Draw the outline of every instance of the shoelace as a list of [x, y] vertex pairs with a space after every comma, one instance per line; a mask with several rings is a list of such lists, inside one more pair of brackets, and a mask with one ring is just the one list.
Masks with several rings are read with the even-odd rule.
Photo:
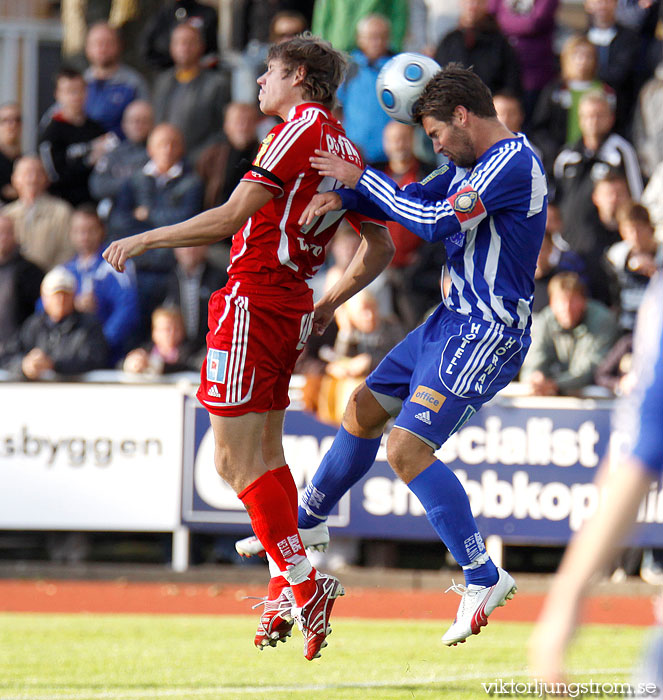
[[444, 591], [447, 593], [451, 591], [458, 594], [462, 596], [469, 592], [468, 587], [463, 584], [457, 584], [453, 578], [452, 581], [452, 585]]
[[245, 596], [241, 599], [246, 600], [258, 600], [259, 602], [251, 606], [252, 610], [257, 608], [262, 605], [267, 605], [268, 601], [268, 596]]
[[274, 600], [269, 600], [267, 596], [260, 597], [258, 596], [243, 596], [244, 600], [256, 600], [260, 601], [252, 605], [252, 609], [255, 609], [261, 606], [266, 606], [271, 603], [277, 606], [271, 609], [279, 611], [279, 612], [288, 611], [292, 608], [292, 604], [285, 595], [280, 595], [278, 599]]
[[273, 621], [273, 617], [266, 621], [263, 621], [263, 616], [267, 610], [267, 605], [272, 604], [276, 605], [269, 610], [278, 613], [282, 618], [282, 613], [286, 612], [291, 613], [292, 604], [287, 597], [288, 596], [281, 594], [277, 600], [269, 600], [267, 596], [262, 597], [256, 596], [244, 596], [244, 600], [254, 599], [259, 601], [256, 604], [252, 605], [252, 609], [256, 609], [262, 605], [266, 609], [264, 609], [259, 622], [259, 626], [265, 634], [269, 633], [271, 624]]
[[464, 614], [464, 612], [469, 606], [470, 610], [474, 603], [473, 599], [479, 591], [470, 589], [465, 584], [457, 584], [453, 578], [452, 581], [452, 586], [445, 590], [445, 593], [451, 591], [460, 595], [462, 599], [460, 604], [459, 611], [460, 614]]

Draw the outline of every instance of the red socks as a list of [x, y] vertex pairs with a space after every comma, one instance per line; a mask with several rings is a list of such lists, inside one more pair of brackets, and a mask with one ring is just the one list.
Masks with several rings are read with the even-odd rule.
[[[288, 464], [270, 471], [277, 479], [285, 491], [296, 519], [298, 511], [298, 491], [290, 470]], [[283, 588], [287, 587], [291, 584], [282, 576], [278, 575], [270, 578], [268, 589], [268, 600], [276, 600], [279, 596]]]
[[298, 490], [289, 467], [287, 464], [283, 466], [270, 471], [277, 479], [287, 494], [291, 507], [296, 519], [298, 512]]
[[[282, 573], [288, 572], [288, 585], [291, 585], [297, 606], [303, 606], [315, 593], [315, 571], [308, 562], [302, 542], [297, 529], [296, 511], [297, 499], [295, 487], [293, 506], [292, 491], [283, 472], [288, 467], [282, 467], [277, 470], [268, 471], [238, 494], [245, 506], [250, 518], [254, 532]], [[279, 593], [282, 587], [276, 581], [273, 586]], [[269, 599], [274, 599], [269, 590]], [[290, 474], [290, 482], [295, 486]], [[282, 485], [282, 481], [286, 482], [286, 488]], [[279, 477], [274, 473], [278, 471]]]

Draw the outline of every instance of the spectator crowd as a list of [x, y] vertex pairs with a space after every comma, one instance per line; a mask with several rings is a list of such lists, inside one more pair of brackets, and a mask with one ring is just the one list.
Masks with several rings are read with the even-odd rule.
[[[227, 281], [228, 241], [204, 247], [151, 251], [131, 262], [122, 276], [111, 269], [100, 255], [111, 240], [179, 221], [226, 202], [274, 122], [258, 112], [255, 79], [263, 70], [268, 46], [309, 29], [348, 53], [349, 69], [338, 96], [337, 116], [367, 162], [389, 174], [400, 186], [418, 181], [440, 164], [419, 128], [390, 121], [377, 102], [374, 86], [380, 69], [398, 50], [420, 50], [443, 64], [453, 61], [472, 67], [492, 89], [498, 116], [512, 131], [524, 133], [540, 156], [548, 178], [550, 203], [546, 235], [538, 261], [534, 299], [533, 344], [520, 378], [522, 390], [535, 395], [576, 395], [597, 384], [608, 395], [628, 391], [632, 325], [647, 282], [662, 261], [663, 249], [663, 51], [663, 4], [658, 0], [584, 0], [584, 27], [571, 28], [560, 21], [559, 0], [460, 0], [456, 3], [410, 0], [245, 1], [235, 15], [233, 60], [218, 51], [216, 9], [193, 0], [167, 0], [139, 19], [142, 57], [124, 43], [118, 22], [95, 21], [87, 28], [81, 57], [66, 57], [53, 77], [53, 103], [40, 118], [37, 153], [22, 153], [22, 109], [15, 103], [0, 104], [0, 363], [4, 378], [32, 380], [109, 368], [149, 376], [199, 368], [205, 349], [207, 299]], [[342, 401], [334, 392], [348, 392], [404, 334], [421, 322], [445, 292], [445, 244], [423, 242], [400, 225], [389, 224], [397, 252], [389, 268], [363, 293], [346, 305], [323, 337], [311, 339], [297, 369], [307, 377], [306, 404], [334, 421]], [[357, 235], [343, 227], [330, 245], [328, 261], [313, 282], [317, 293], [334, 283], [357, 249]]]

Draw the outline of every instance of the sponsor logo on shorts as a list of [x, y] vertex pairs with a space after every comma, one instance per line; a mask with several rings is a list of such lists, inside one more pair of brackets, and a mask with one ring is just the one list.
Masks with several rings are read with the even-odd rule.
[[424, 406], [437, 413], [440, 409], [447, 397], [432, 389], [422, 385], [419, 385], [410, 398], [410, 401]]
[[473, 322], [469, 331], [465, 333], [460, 344], [454, 353], [453, 357], [446, 367], [445, 373], [449, 375], [454, 373], [457, 369], [457, 364], [461, 361], [466, 350], [472, 342], [477, 339], [481, 331], [481, 325]]
[[210, 348], [208, 349], [206, 365], [206, 376], [208, 382], [224, 384], [226, 377], [226, 371], [228, 356], [228, 352]]
[[431, 425], [430, 411], [427, 410], [420, 413], [416, 414], [415, 413], [415, 418], [427, 424], [427, 425]]
[[214, 383], [209, 390], [207, 392], [209, 396], [217, 398], [220, 398], [220, 393], [216, 385]]

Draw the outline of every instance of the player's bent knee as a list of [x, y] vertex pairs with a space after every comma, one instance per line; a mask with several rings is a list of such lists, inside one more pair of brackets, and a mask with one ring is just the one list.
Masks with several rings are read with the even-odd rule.
[[391, 432], [387, 441], [387, 460], [394, 471], [404, 482], [408, 483], [431, 464], [435, 459], [432, 447], [413, 434], [395, 427]]
[[215, 445], [214, 456], [214, 462], [217, 473], [223, 478], [227, 480], [227, 478], [230, 474], [232, 465], [230, 451], [225, 448], [225, 446], [217, 444]]
[[362, 383], [352, 394], [347, 404], [343, 419], [343, 427], [351, 433], [359, 437], [371, 439], [380, 436], [390, 416], [378, 402], [366, 385]]

